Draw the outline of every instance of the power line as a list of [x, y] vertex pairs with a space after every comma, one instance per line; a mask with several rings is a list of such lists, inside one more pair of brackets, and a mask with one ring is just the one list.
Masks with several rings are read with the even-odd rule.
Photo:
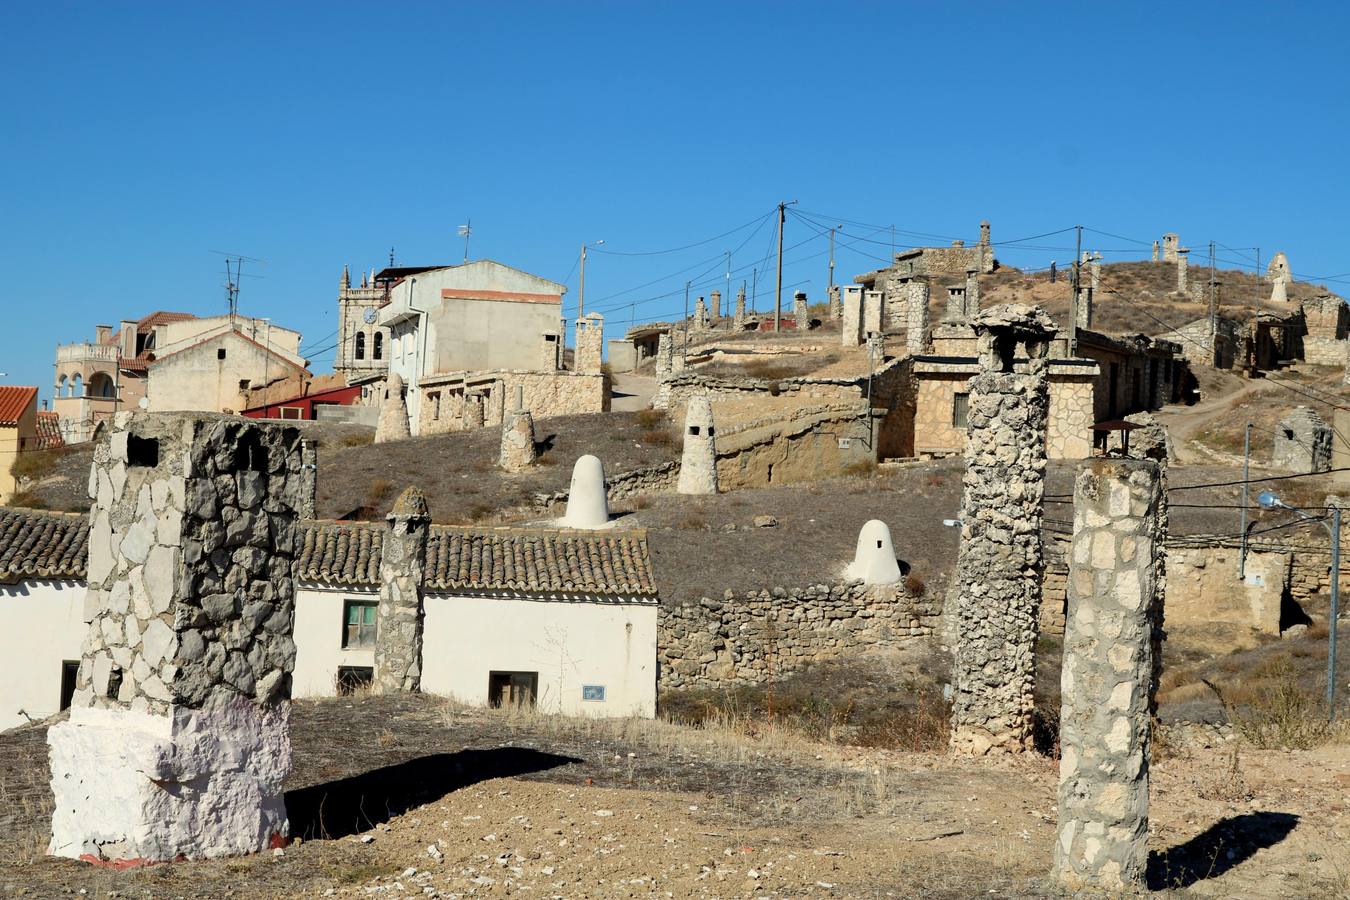
[[647, 256], [662, 255], [681, 251], [704, 245], [729, 236], [758, 223], [772, 215], [774, 211], [770, 211], [728, 231], [703, 240], [677, 247], [662, 250], [646, 251], [621, 251], [599, 248], [592, 248], [595, 252], [608, 255], [625, 256]]

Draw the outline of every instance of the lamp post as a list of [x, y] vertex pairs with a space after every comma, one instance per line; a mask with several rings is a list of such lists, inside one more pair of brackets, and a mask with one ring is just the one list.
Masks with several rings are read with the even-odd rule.
[[1334, 721], [1335, 715], [1336, 659], [1337, 645], [1337, 623], [1339, 612], [1340, 551], [1341, 509], [1334, 506], [1331, 511], [1331, 523], [1329, 527], [1324, 517], [1315, 517], [1302, 510], [1287, 504], [1271, 491], [1263, 491], [1257, 498], [1258, 504], [1265, 509], [1279, 508], [1293, 512], [1303, 519], [1320, 523], [1328, 530], [1331, 541], [1331, 597], [1330, 604], [1326, 695], [1329, 721]]
[[578, 303], [578, 321], [583, 317], [584, 308], [585, 268], [588, 248], [594, 246], [598, 246], [604, 243], [603, 239], [588, 243], [584, 243], [581, 248], [580, 259], [580, 273]]

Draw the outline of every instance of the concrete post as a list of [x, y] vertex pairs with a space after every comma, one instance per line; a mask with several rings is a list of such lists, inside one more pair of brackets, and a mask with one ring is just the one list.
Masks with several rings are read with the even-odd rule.
[[385, 392], [374, 438], [375, 444], [409, 439], [411, 437], [410, 422], [403, 379], [397, 372], [391, 372], [386, 380]]
[[261, 424], [246, 418], [195, 413], [122, 413], [95, 449], [88, 490], [93, 501], [88, 552], [88, 595], [90, 618], [69, 719], [48, 730], [54, 810], [49, 854], [116, 866], [251, 853], [284, 843], [289, 829], [281, 784], [290, 767], [289, 696], [295, 657], [293, 568], [296, 522], [306, 489], [299, 431], [293, 427]]
[[908, 283], [907, 311], [908, 315], [907, 330], [907, 351], [911, 356], [920, 355], [931, 349], [931, 330], [929, 306], [929, 285], [926, 280], [916, 278]]
[[844, 347], [857, 347], [863, 342], [863, 291], [861, 285], [845, 285], [841, 287], [842, 297], [842, 333], [841, 342]]
[[679, 494], [716, 494], [718, 490], [716, 458], [715, 428], [710, 399], [701, 395], [690, 399], [687, 406], [681, 465], [677, 488]]
[[1068, 890], [1132, 891], [1144, 888], [1148, 854], [1149, 760], [1156, 635], [1161, 623], [1159, 580], [1165, 534], [1165, 498], [1156, 461], [1115, 458], [1091, 460], [1079, 471], [1074, 490], [1074, 526], [1069, 581], [1069, 606], [1063, 653], [1058, 838], [1055, 845], [1054, 876]]
[[372, 688], [377, 693], [416, 692], [420, 690], [424, 611], [422, 593], [424, 561], [430, 523], [430, 517], [425, 496], [419, 488], [409, 487], [399, 496], [387, 517], [389, 527], [384, 536], [379, 572], [380, 586]]
[[958, 559], [957, 641], [955, 649], [951, 746], [954, 751], [973, 755], [1031, 750], [1035, 653], [1041, 596], [1043, 499], [1049, 398], [1046, 378], [1047, 356], [1056, 326], [1040, 308], [1007, 305], [988, 309], [971, 322], [978, 340], [980, 372], [970, 380], [961, 537]]
[[810, 316], [808, 308], [806, 292], [802, 291], [795, 291], [793, 301], [793, 310], [795, 327], [798, 332], [804, 332], [810, 329]]

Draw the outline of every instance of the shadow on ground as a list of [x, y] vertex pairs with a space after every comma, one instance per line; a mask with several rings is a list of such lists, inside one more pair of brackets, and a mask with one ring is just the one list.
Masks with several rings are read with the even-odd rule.
[[1148, 867], [1148, 882], [1151, 889], [1183, 889], [1203, 880], [1217, 877], [1249, 859], [1258, 851], [1275, 845], [1288, 836], [1299, 822], [1299, 817], [1293, 814], [1273, 812], [1259, 812], [1224, 818], [1199, 835], [1169, 850], [1151, 852]]
[[292, 835], [306, 840], [340, 838], [367, 830], [413, 808], [436, 800], [454, 791], [489, 779], [525, 775], [579, 762], [576, 758], [523, 748], [505, 747], [488, 750], [468, 750], [424, 756], [350, 777], [287, 792], [285, 799]]

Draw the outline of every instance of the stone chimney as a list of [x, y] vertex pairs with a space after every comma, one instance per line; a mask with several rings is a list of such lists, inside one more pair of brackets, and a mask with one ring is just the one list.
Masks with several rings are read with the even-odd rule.
[[733, 324], [738, 330], [743, 327], [746, 317], [746, 294], [743, 287], [738, 290], [735, 302], [733, 320]]
[[499, 455], [499, 466], [510, 473], [520, 471], [534, 464], [537, 458], [534, 429], [532, 415], [524, 406], [522, 386], [516, 385], [513, 409], [504, 414]]
[[1179, 250], [1179, 235], [1176, 233], [1166, 233], [1163, 237], [1162, 246], [1164, 262], [1176, 262]]
[[574, 368], [577, 373], [592, 375], [602, 373], [603, 333], [603, 315], [593, 312], [576, 321]]
[[863, 331], [866, 336], [879, 335], [884, 332], [882, 321], [883, 311], [883, 295], [881, 291], [869, 290], [863, 293]]
[[967, 321], [965, 296], [967, 289], [963, 286], [952, 285], [947, 288], [948, 296], [944, 321], [952, 323]]
[[864, 340], [863, 323], [863, 287], [857, 284], [841, 285], [842, 301], [841, 305], [842, 327], [842, 346], [847, 347], [859, 347]]
[[853, 563], [846, 568], [846, 578], [860, 580], [866, 585], [892, 584], [900, 580], [901, 574], [896, 557], [889, 528], [885, 523], [879, 520], [871, 520], [863, 525], [858, 536]]
[[839, 285], [831, 285], [828, 290], [827, 313], [829, 321], [839, 321], [842, 315], [841, 302], [841, 291]]
[[806, 293], [801, 290], [794, 292], [793, 309], [795, 327], [798, 332], [806, 332], [811, 326]]
[[391, 372], [386, 380], [385, 387], [385, 395], [381, 408], [374, 439], [375, 444], [409, 439], [411, 435], [408, 409], [406, 402], [403, 378], [397, 372]]
[[387, 516], [388, 528], [384, 536], [379, 571], [380, 582], [372, 688], [378, 694], [419, 692], [420, 686], [423, 646], [424, 610], [422, 592], [424, 561], [431, 520], [425, 496], [417, 487], [409, 487], [399, 497]]
[[1094, 287], [1079, 288], [1077, 301], [1075, 305], [1076, 315], [1076, 327], [1082, 329], [1088, 329], [1092, 328], [1094, 295]]
[[1152, 243], [1152, 262], [1159, 262], [1159, 242], [1155, 239]]
[[1177, 272], [1176, 292], [1184, 294], [1189, 293], [1188, 272], [1188, 262], [1189, 248], [1181, 248], [1173, 247], [1172, 258], [1176, 262]]
[[582, 455], [575, 463], [570, 484], [566, 512], [562, 522], [567, 527], [591, 530], [605, 527], [609, 521], [606, 480], [602, 462], [594, 455]]
[[968, 268], [966, 272], [964, 305], [964, 318], [968, 320], [978, 315], [980, 311], [980, 291], [978, 279], [978, 270]]
[[681, 465], [677, 489], [679, 494], [716, 494], [718, 490], [716, 463], [715, 429], [711, 405], [707, 396], [700, 395], [691, 398], [687, 404]]
[[95, 329], [96, 335], [95, 343], [102, 345], [108, 344], [110, 342], [113, 326], [109, 325], [96, 325]]
[[722, 295], [720, 290], [713, 290], [710, 295], [711, 315], [712, 322], [717, 322], [721, 320], [722, 316]]
[[119, 325], [120, 348], [118, 352], [121, 357], [127, 359], [134, 359], [137, 354], [137, 322], [129, 320], [122, 320]]
[[710, 325], [707, 304], [703, 297], [698, 297], [696, 303], [695, 311], [693, 321], [691, 324], [694, 331], [703, 331], [708, 329]]
[[929, 285], [926, 280], [917, 278], [908, 282], [907, 315], [907, 352], [912, 356], [923, 354], [932, 348], [929, 305]]

